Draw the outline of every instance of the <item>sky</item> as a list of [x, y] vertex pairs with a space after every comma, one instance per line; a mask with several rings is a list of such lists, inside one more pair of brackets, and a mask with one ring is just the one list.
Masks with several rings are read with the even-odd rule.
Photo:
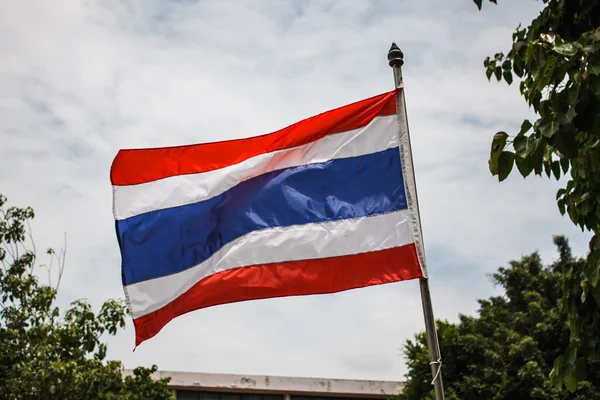
[[[588, 237], [560, 215], [554, 200], [559, 182], [535, 176], [525, 180], [516, 174], [499, 184], [486, 167], [492, 135], [500, 130], [515, 133], [523, 119], [532, 116], [517, 87], [487, 81], [482, 63], [485, 56], [509, 49], [512, 31], [521, 23], [525, 25], [540, 12], [540, 1], [504, 0], [497, 6], [487, 3], [481, 13], [471, 0], [422, 1], [394, 0], [249, 0], [5, 1], [0, 1], [0, 191], [13, 205], [34, 207], [36, 217], [32, 226], [37, 248], [61, 247], [67, 234], [67, 258], [58, 301], [62, 308], [78, 298], [87, 298], [97, 311], [104, 300], [124, 297], [120, 272], [120, 256], [115, 234], [109, 169], [118, 149], [178, 145], [247, 137], [271, 132], [316, 114], [393, 89], [393, 75], [385, 57], [393, 40], [403, 49], [407, 108], [435, 318], [457, 321], [459, 314], [475, 314], [478, 300], [499, 293], [488, 277], [500, 266], [537, 250], [547, 263], [556, 257], [551, 235], [564, 234], [569, 238], [576, 254], [584, 255]], [[407, 367], [401, 351], [405, 341], [424, 329], [418, 281], [408, 281], [333, 294], [252, 301], [209, 308], [179, 317], [134, 351], [134, 332], [131, 322], [114, 337], [107, 337], [109, 358], [122, 360], [126, 368], [156, 364], [163, 370], [385, 380], [403, 380]]]

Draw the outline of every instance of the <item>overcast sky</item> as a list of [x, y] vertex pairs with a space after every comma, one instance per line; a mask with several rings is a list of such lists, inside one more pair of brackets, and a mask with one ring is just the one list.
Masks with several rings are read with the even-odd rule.
[[[567, 234], [577, 254], [583, 255], [587, 237], [559, 215], [554, 199], [558, 183], [547, 179], [511, 177], [500, 185], [488, 172], [487, 159], [491, 137], [499, 130], [516, 131], [523, 118], [532, 115], [515, 86], [487, 82], [482, 64], [484, 57], [510, 47], [511, 34], [520, 22], [525, 24], [539, 13], [540, 1], [501, 0], [499, 7], [488, 3], [480, 13], [471, 0], [422, 1], [394, 0], [225, 0], [51, 1], [1, 0], [0, 5], [0, 190], [13, 205], [33, 206], [37, 214], [33, 227], [38, 249], [61, 246], [63, 231], [68, 236], [68, 258], [59, 301], [62, 306], [85, 296], [96, 308], [107, 298], [123, 297], [120, 273], [120, 257], [114, 229], [109, 168], [119, 148], [153, 147], [230, 139], [268, 133], [315, 114], [393, 89], [393, 76], [385, 55], [394, 39], [405, 53], [404, 77], [426, 251], [436, 317], [456, 321], [459, 313], [474, 313], [478, 300], [496, 293], [488, 277], [498, 266], [538, 249], [546, 262], [555, 259], [552, 234]], [[135, 351], [132, 324], [109, 340], [109, 357], [121, 359], [127, 368], [155, 363], [168, 370], [392, 380], [402, 380], [406, 369], [401, 351], [404, 341], [424, 328], [417, 280], [327, 295], [264, 300], [215, 307], [180, 316]]]

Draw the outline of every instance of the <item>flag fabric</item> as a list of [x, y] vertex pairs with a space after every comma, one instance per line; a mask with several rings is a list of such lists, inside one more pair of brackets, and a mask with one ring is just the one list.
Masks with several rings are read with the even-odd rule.
[[120, 150], [114, 160], [111, 170], [114, 216], [122, 260], [122, 282], [136, 331], [136, 346], [154, 336], [173, 318], [194, 310], [226, 303], [286, 296], [330, 293], [426, 276], [408, 137], [398, 89], [311, 117], [274, 133], [236, 140], [163, 148]]

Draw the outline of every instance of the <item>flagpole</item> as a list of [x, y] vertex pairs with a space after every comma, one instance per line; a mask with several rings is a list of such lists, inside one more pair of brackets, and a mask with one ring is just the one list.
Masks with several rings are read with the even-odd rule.
[[[427, 343], [430, 355], [430, 362], [433, 380], [432, 381], [434, 388], [436, 400], [445, 400], [442, 377], [441, 368], [442, 363], [431, 298], [428, 278], [425, 273], [425, 277], [420, 278], [420, 288], [425, 324]], [[414, 175], [404, 178], [415, 180], [414, 173], [414, 168], [412, 164], [412, 150], [410, 146], [410, 138], [408, 132], [408, 127], [403, 77], [402, 78], [403, 53], [394, 42], [387, 55], [389, 63], [393, 70], [395, 86], [396, 89], [401, 88], [398, 97], [399, 104], [397, 108], [404, 115], [397, 115], [400, 121], [401, 129], [407, 136], [403, 139], [407, 144], [407, 148], [409, 156], [407, 162], [409, 162]], [[423, 238], [420, 230], [420, 217], [418, 209], [416, 191], [416, 185], [413, 187], [415, 196], [413, 200], [416, 206], [418, 221], [419, 221], [418, 232], [420, 237]], [[424, 256], [419, 258], [424, 263]]]

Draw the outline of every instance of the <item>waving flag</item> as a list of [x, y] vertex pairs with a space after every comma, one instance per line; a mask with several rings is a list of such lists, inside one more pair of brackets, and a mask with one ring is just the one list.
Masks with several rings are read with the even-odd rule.
[[120, 150], [112, 165], [113, 204], [117, 235], [122, 257], [122, 281], [136, 330], [136, 345], [154, 336], [172, 319], [187, 312], [215, 305], [257, 299], [297, 295], [322, 294], [422, 277], [425, 275], [419, 223], [409, 149], [397, 112], [398, 89], [312, 117], [270, 134], [237, 140], [163, 148]]

